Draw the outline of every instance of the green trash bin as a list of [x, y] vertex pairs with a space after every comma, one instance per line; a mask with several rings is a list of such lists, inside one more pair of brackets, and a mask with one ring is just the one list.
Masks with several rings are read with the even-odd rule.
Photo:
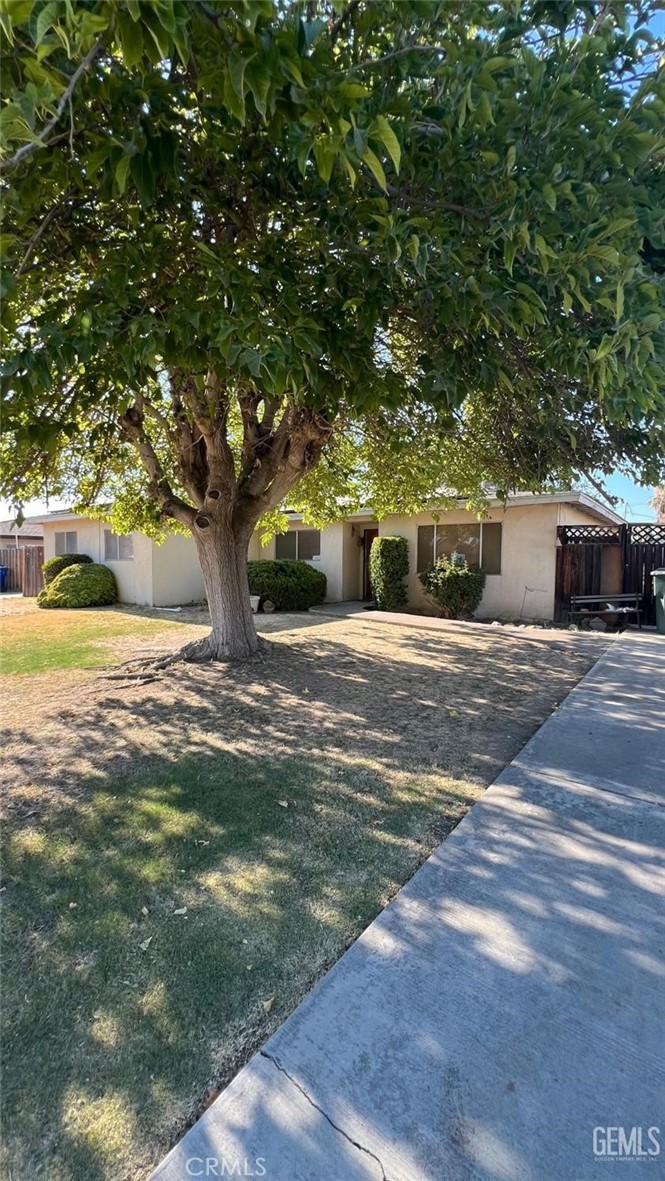
[[656, 609], [656, 629], [659, 634], [665, 634], [665, 568], [659, 568], [651, 572], [651, 576], [653, 581], [653, 591]]

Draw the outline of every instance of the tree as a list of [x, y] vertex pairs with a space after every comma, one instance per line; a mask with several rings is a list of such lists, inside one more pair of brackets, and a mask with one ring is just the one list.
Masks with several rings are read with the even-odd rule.
[[[662, 258], [663, 94], [645, 5], [537, 0], [515, 3], [350, 0], [345, 6], [308, 0], [95, 0], [61, 3], [14, 0], [2, 7], [4, 247], [4, 493], [18, 503], [36, 487], [65, 489], [93, 504], [107, 487], [125, 489], [124, 508], [156, 528], [170, 520], [193, 532], [206, 584], [213, 631], [197, 655], [240, 659], [258, 650], [244, 574], [248, 541], [255, 526], [289, 500], [331, 516], [340, 495], [373, 496], [380, 512], [450, 486], [478, 498], [485, 480], [506, 487], [539, 488], [578, 471], [629, 462], [656, 483], [664, 444], [662, 277], [653, 259]], [[125, 480], [140, 461], [144, 481]]]
[[653, 498], [649, 502], [649, 506], [655, 510], [658, 522], [665, 523], [665, 487], [660, 486], [656, 488]]

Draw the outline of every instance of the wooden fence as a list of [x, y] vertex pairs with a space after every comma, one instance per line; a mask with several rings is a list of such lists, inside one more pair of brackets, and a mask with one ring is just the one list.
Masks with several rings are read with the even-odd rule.
[[0, 566], [5, 566], [8, 570], [5, 582], [5, 591], [21, 592], [26, 597], [36, 597], [42, 588], [43, 583], [41, 570], [44, 559], [44, 553], [43, 546], [7, 547], [0, 549]]
[[665, 566], [665, 524], [648, 522], [609, 526], [559, 526], [558, 531], [559, 545], [556, 556], [555, 619], [564, 622], [567, 618], [571, 595], [588, 595], [600, 593], [607, 549], [614, 549], [618, 560], [613, 564], [618, 576], [618, 586], [604, 589], [609, 593], [640, 593], [642, 597], [642, 621], [648, 625], [655, 625], [655, 602], [653, 596], [651, 570]]

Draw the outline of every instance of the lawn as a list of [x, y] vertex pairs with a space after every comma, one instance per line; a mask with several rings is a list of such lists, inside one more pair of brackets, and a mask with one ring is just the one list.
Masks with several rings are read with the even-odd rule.
[[[8, 612], [2, 623], [2, 642], [0, 646], [0, 674], [33, 674], [56, 670], [102, 666], [110, 662], [109, 641], [117, 651], [118, 641], [128, 638], [132, 649], [137, 641], [163, 634], [170, 624], [166, 621], [143, 619], [115, 610], [82, 609], [75, 611], [42, 610], [38, 612], [21, 610]], [[19, 608], [23, 606], [22, 600], [8, 600]]]
[[[3, 765], [6, 813], [3, 891], [4, 1038], [3, 1119], [5, 1175], [64, 1181], [135, 1181], [144, 1178], [204, 1106], [393, 895], [602, 651], [603, 637], [491, 629], [439, 633], [362, 619], [271, 617], [272, 647], [265, 661], [240, 668], [174, 666], [150, 684], [110, 680], [85, 664], [109, 664], [127, 656], [129, 647], [165, 649], [201, 633], [195, 622], [171, 623], [112, 612], [30, 613], [4, 621], [18, 672], [3, 677], [6, 742]], [[67, 652], [58, 665], [54, 617]], [[82, 659], [67, 663], [74, 647]]]

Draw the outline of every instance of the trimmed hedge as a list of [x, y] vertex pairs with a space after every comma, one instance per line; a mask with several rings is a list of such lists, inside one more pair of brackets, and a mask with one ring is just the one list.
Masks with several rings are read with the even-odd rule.
[[486, 580], [486, 573], [480, 569], [470, 568], [462, 555], [454, 553], [449, 558], [444, 556], [438, 559], [434, 566], [419, 575], [421, 583], [444, 617], [452, 619], [463, 619], [471, 616], [480, 604]]
[[78, 608], [109, 605], [117, 601], [117, 586], [115, 576], [107, 566], [88, 563], [72, 565], [61, 571], [54, 580], [41, 591], [37, 599], [38, 606], [45, 608]]
[[42, 566], [42, 572], [44, 585], [47, 586], [65, 569], [73, 565], [84, 564], [91, 564], [93, 559], [84, 554], [65, 554], [48, 559]]
[[286, 611], [306, 610], [322, 602], [325, 596], [327, 581], [324, 574], [303, 561], [282, 559], [284, 560], [253, 560], [247, 562], [247, 571], [250, 594], [260, 595], [262, 599], [270, 600], [277, 610]]
[[407, 605], [408, 598], [404, 580], [409, 571], [408, 544], [406, 538], [399, 536], [379, 536], [374, 539], [371, 546], [369, 564], [370, 581], [374, 598], [379, 609], [389, 611], [398, 611]]

